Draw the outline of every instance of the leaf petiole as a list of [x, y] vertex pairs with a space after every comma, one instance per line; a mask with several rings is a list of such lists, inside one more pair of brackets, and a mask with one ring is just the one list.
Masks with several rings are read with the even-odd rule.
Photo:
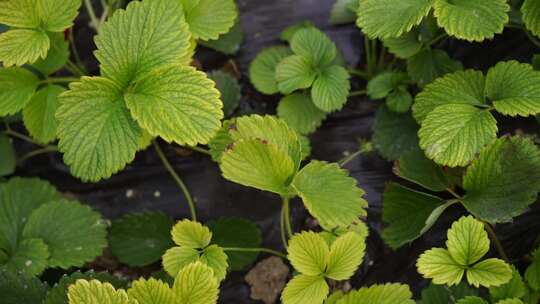
[[225, 251], [229, 251], [246, 252], [263, 252], [272, 254], [280, 257], [285, 259], [287, 258], [286, 255], [280, 252], [267, 248], [248, 248], [230, 247], [225, 247], [221, 248]]
[[66, 83], [78, 81], [81, 79], [77, 77], [50, 77], [46, 79], [40, 81], [40, 84], [63, 83]]

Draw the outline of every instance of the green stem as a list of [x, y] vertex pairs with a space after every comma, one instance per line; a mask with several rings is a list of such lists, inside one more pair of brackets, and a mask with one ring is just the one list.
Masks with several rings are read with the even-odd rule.
[[285, 223], [286, 231], [287, 229], [287, 234], [289, 238], [293, 236], [293, 231], [292, 226], [290, 220], [290, 199], [287, 197], [282, 197], [282, 201], [283, 217]]
[[[75, 44], [74, 40], [73, 31], [70, 31], [68, 39], [69, 39], [70, 45], [71, 50], [76, 62], [76, 64], [73, 63], [73, 65], [77, 66], [79, 70], [80, 70], [84, 73], [81, 76], [88, 74], [83, 64], [78, 51]], [[72, 63], [72, 61], [68, 59], [69, 60], [67, 61]]]
[[447, 189], [446, 187], [446, 191], [450, 193], [452, 195], [457, 199], [460, 200], [461, 198], [461, 196], [460, 196], [452, 189], [448, 187]]
[[72, 73], [78, 76], [85, 76], [87, 73], [76, 64], [70, 60], [68, 58], [68, 60], [66, 63], [66, 67], [68, 67], [70, 68]]
[[443, 33], [439, 35], [430, 40], [427, 44], [429, 46], [430, 46], [434, 44], [447, 37], [447, 34], [445, 33]]
[[368, 74], [366, 71], [362, 71], [354, 69], [348, 69], [349, 74], [361, 77], [362, 78], [367, 80], [369, 75]]
[[358, 91], [353, 91], [349, 93], [349, 97], [360, 96], [368, 94], [366, 90], [356, 90]]
[[536, 45], [534, 46], [540, 47], [540, 40], [539, 40], [534, 36], [530, 33], [531, 32], [527, 30], [525, 31], [527, 35], [527, 36], [532, 43]]
[[46, 79], [40, 81], [40, 84], [63, 83], [67, 83], [71, 82], [80, 81], [80, 78], [78, 77], [50, 77]]
[[280, 213], [280, 233], [283, 245], [286, 250], [287, 250], [288, 246], [288, 241], [286, 233], [285, 223], [284, 219], [283, 208]]
[[204, 148], [196, 146], [184, 146], [187, 148], [200, 153], [208, 155], [211, 155], [210, 151]]
[[90, 0], [84, 0], [84, 3], [87, 10], [89, 16], [91, 20], [91, 22], [90, 26], [94, 28], [96, 31], [97, 32], [99, 28], [99, 22], [98, 18], [97, 18]]
[[351, 154], [350, 154], [338, 162], [338, 165], [341, 167], [345, 166], [348, 163], [358, 156], [362, 154], [365, 151], [359, 150], [355, 152]]
[[386, 49], [381, 43], [381, 53], [380, 51], [378, 66], [379, 70], [384, 70], [384, 65], [386, 57]]
[[366, 68], [368, 76], [368, 78], [371, 78], [372, 72], [372, 64], [371, 59], [372, 61], [371, 50], [371, 40], [366, 36], [364, 36], [364, 46], [366, 61]]
[[490, 237], [494, 243], [497, 250], [501, 258], [502, 258], [507, 262], [509, 263], [509, 259], [504, 250], [504, 249], [495, 232], [491, 225], [487, 222], [483, 222], [486, 229]]
[[169, 173], [173, 178], [182, 191], [185, 197], [189, 207], [191, 215], [192, 220], [196, 222], [196, 213], [195, 204], [190, 193], [188, 188], [180, 177], [175, 171], [163, 152], [158, 143], [153, 139], [152, 143], [157, 153], [163, 164]]
[[18, 158], [17, 163], [22, 163], [29, 159], [38, 155], [47, 153], [51, 152], [55, 152], [59, 150], [58, 149], [56, 146], [46, 146], [46, 147], [35, 150], [28, 153], [23, 156], [19, 159]]
[[287, 259], [286, 255], [282, 253], [271, 249], [265, 248], [248, 248], [230, 247], [223, 247], [225, 248], [221, 248], [225, 251], [229, 251], [246, 252], [264, 252], [272, 254], [278, 256], [282, 258]]
[[8, 128], [8, 129], [4, 131], [5, 134], [19, 139], [35, 145], [44, 147], [47, 145], [44, 145], [34, 140], [30, 137], [27, 136]]

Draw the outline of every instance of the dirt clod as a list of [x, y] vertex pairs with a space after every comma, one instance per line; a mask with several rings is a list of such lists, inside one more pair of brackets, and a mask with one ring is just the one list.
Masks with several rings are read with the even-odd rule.
[[251, 287], [251, 298], [255, 300], [260, 300], [267, 304], [275, 303], [286, 282], [289, 271], [289, 267], [285, 265], [281, 259], [277, 257], [270, 257], [261, 261], [246, 274], [245, 279]]

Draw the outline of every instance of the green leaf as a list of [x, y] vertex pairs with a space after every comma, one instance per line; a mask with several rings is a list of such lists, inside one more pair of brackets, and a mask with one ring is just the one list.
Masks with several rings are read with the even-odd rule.
[[171, 240], [170, 235], [171, 228], [173, 227], [173, 220], [168, 216], [159, 212], [145, 212], [136, 214], [128, 214], [113, 222], [109, 232], [109, 246], [113, 254], [121, 262], [130, 266], [144, 266], [149, 265], [160, 260], [165, 251], [175, 245]]
[[291, 25], [287, 27], [281, 32], [280, 37], [281, 40], [290, 43], [292, 40], [294, 36], [299, 30], [312, 28], [316, 26], [309, 20], [305, 20], [292, 25]]
[[347, 280], [354, 274], [358, 267], [362, 262], [365, 252], [366, 245], [365, 242], [365, 238], [355, 232], [349, 232], [337, 238], [332, 244], [330, 248], [330, 253], [328, 257], [328, 263], [326, 271], [326, 277], [335, 280]]
[[398, 159], [403, 155], [413, 150], [418, 149], [418, 139], [417, 132], [419, 127], [415, 120], [411, 116], [410, 114], [397, 113], [390, 110], [384, 105], [379, 108], [376, 114], [373, 129], [372, 141], [375, 148], [386, 160], [394, 160]]
[[109, 283], [102, 283], [96, 280], [91, 280], [89, 281], [81, 279], [69, 287], [68, 296], [70, 304], [94, 304], [98, 303], [117, 304], [139, 304], [135, 299], [129, 299], [127, 293], [121, 289], [117, 290]]
[[[70, 90], [60, 96], [60, 105], [55, 116], [59, 122], [57, 135], [59, 139], [59, 150], [64, 153], [64, 161], [71, 169], [71, 173], [84, 181], [97, 181], [103, 178], [107, 178], [122, 169], [125, 165], [133, 160], [139, 147], [139, 140], [142, 135], [142, 131], [138, 124], [134, 121], [124, 103], [121, 91], [112, 81], [102, 77], [83, 77], [80, 82], [71, 83]], [[146, 3], [156, 3], [157, 1], [146, 1]]]
[[489, 289], [490, 296], [493, 302], [500, 301], [509, 298], [523, 298], [526, 293], [526, 286], [522, 279], [522, 278], [518, 270], [513, 266], [511, 266], [512, 270], [512, 279], [508, 282], [502, 285], [498, 286], [494, 286]]
[[21, 66], [27, 63], [34, 63], [40, 58], [46, 58], [50, 45], [50, 40], [47, 34], [43, 31], [31, 29], [13, 29], [0, 34], [0, 62], [2, 62], [4, 66], [9, 67], [14, 65]]
[[420, 140], [420, 147], [424, 150], [427, 157], [434, 160], [436, 163], [452, 167], [459, 166], [464, 166], [468, 164], [482, 148], [495, 140], [497, 132], [497, 122], [489, 111], [479, 109], [471, 105], [463, 104], [446, 104], [438, 107], [431, 111], [423, 121], [420, 129], [418, 133]]
[[387, 47], [390, 52], [399, 58], [405, 59], [413, 56], [421, 50], [423, 45], [420, 39], [418, 30], [414, 29], [398, 37], [392, 38], [387, 38], [382, 41], [385, 47]]
[[281, 297], [283, 304], [301, 304], [305, 303], [322, 304], [329, 292], [329, 287], [322, 276], [310, 276], [301, 274], [296, 276], [290, 281], [288, 282], [283, 291]]
[[301, 56], [295, 55], [291, 55], [281, 60], [277, 66], [275, 72], [275, 78], [277, 81], [278, 87], [280, 92], [287, 95], [296, 90], [305, 89], [311, 87], [316, 78], [317, 74], [309, 60]]
[[540, 113], [540, 72], [534, 71], [532, 65], [520, 63], [516, 61], [508, 61], [504, 62], [500, 62], [494, 67], [489, 70], [486, 79], [486, 95], [493, 103], [494, 108], [500, 113], [512, 116], [525, 116], [534, 115]]
[[11, 140], [8, 136], [4, 134], [0, 134], [0, 159], [3, 159], [0, 163], [0, 176], [11, 175], [15, 171], [16, 165], [16, 153]]
[[73, 26], [73, 20], [77, 17], [79, 8], [81, 5], [81, 0], [47, 0], [39, 2], [39, 14], [41, 18], [41, 22], [40, 27], [51, 32], [61, 32], [70, 27]]
[[413, 304], [415, 303], [412, 297], [412, 293], [408, 285], [395, 283], [386, 283], [388, 284], [374, 285], [361, 288], [355, 291], [352, 291], [336, 302], [336, 304], [370, 304], [374, 303], [381, 304], [393, 304], [397, 303], [404, 304]]
[[416, 120], [420, 123], [424, 120], [429, 113], [439, 106], [449, 104], [466, 104], [480, 107], [485, 105], [484, 96], [484, 86], [485, 80], [482, 72], [471, 70], [466, 70], [453, 73], [437, 79], [425, 87], [423, 91], [416, 96], [413, 108], [413, 114]]
[[357, 0], [337, 0], [332, 7], [330, 14], [329, 22], [334, 25], [351, 23], [355, 21], [357, 17], [356, 12], [350, 9], [349, 10], [349, 6]]
[[178, 275], [173, 286], [173, 292], [180, 304], [212, 304], [217, 303], [219, 282], [214, 277], [212, 269], [202, 263], [196, 262], [184, 268]]
[[503, 260], [492, 258], [481, 261], [468, 269], [467, 274], [467, 279], [470, 284], [478, 288], [480, 285], [486, 287], [494, 286], [498, 286], [506, 283], [510, 281], [512, 277], [512, 269]]
[[34, 178], [23, 178], [15, 177], [10, 179], [7, 183], [0, 184], [0, 240], [4, 240], [6, 247], [3, 247], [10, 253], [15, 252], [19, 242], [21, 241], [23, 229], [33, 211], [44, 204], [50, 202], [59, 198], [59, 194], [56, 190], [50, 183]]
[[383, 38], [398, 37], [411, 30], [413, 26], [419, 24], [422, 20], [430, 11], [434, 0], [405, 0], [396, 2], [392, 0], [366, 0], [361, 1], [357, 12], [358, 13], [357, 26], [361, 28], [363, 32], [371, 38]]
[[0, 269], [0, 293], [2, 296], [2, 304], [29, 304], [42, 303], [47, 291], [48, 286], [35, 277], [30, 278], [22, 275], [15, 272], [3, 270]]
[[205, 144], [213, 137], [220, 127], [220, 121], [223, 117], [222, 104], [219, 91], [215, 87], [214, 82], [207, 78], [206, 74], [191, 67], [175, 65], [156, 70], [136, 83], [125, 95], [126, 105], [132, 115], [140, 126], [154, 136], [158, 136], [169, 142], [173, 141], [181, 145], [195, 146], [200, 143]]
[[[256, 248], [261, 246], [262, 240], [261, 232], [258, 226], [254, 223], [243, 218], [231, 217], [223, 217], [217, 220], [209, 221], [207, 225], [213, 233], [212, 242], [222, 247], [245, 248]], [[232, 271], [238, 271], [242, 270], [255, 261], [258, 255], [256, 252], [240, 252], [230, 251], [227, 252], [228, 262]]]
[[177, 245], [189, 248], [197, 249], [204, 248], [209, 245], [210, 241], [212, 237], [212, 233], [209, 228], [197, 222], [185, 219], [175, 224], [171, 232], [172, 237], [174, 241]]
[[399, 88], [392, 92], [387, 96], [386, 100], [386, 104], [388, 108], [392, 111], [400, 113], [404, 113], [408, 111], [412, 104], [413, 98], [406, 88]]
[[417, 268], [419, 273], [425, 278], [432, 279], [434, 284], [439, 284], [456, 285], [460, 283], [465, 272], [465, 268], [454, 261], [448, 250], [441, 248], [433, 248], [421, 254], [417, 261]]
[[482, 258], [489, 250], [490, 243], [487, 233], [484, 229], [484, 225], [479, 221], [470, 216], [466, 217], [461, 217], [458, 221], [454, 222], [448, 231], [446, 245], [450, 254], [455, 262], [463, 266], [472, 265]]
[[216, 277], [218, 281], [222, 281], [226, 277], [228, 265], [228, 258], [223, 249], [217, 245], [211, 245], [204, 249], [202, 254], [200, 257], [200, 261], [212, 268], [213, 272]]
[[323, 32], [314, 27], [307, 27], [296, 31], [290, 42], [291, 50], [297, 55], [308, 60], [308, 61], [312, 66], [321, 68], [331, 63], [336, 58], [336, 46]]
[[0, 116], [5, 116], [14, 114], [23, 109], [33, 96], [39, 84], [39, 79], [31, 72], [22, 68], [15, 67], [11, 68], [4, 68], [0, 69]]
[[506, 0], [487, 0], [483, 1], [451, 0], [435, 0], [434, 5], [434, 14], [440, 27], [444, 28], [447, 33], [452, 36], [469, 41], [482, 41], [485, 39], [492, 39], [494, 35], [502, 33], [504, 26], [509, 21], [508, 12], [511, 9]]
[[326, 113], [315, 106], [310, 96], [305, 93], [293, 93], [295, 94], [288, 95], [281, 99], [277, 108], [278, 117], [282, 119], [292, 128], [301, 134], [308, 134], [314, 132], [322, 123], [322, 122], [326, 117]]
[[350, 76], [345, 68], [337, 65], [332, 65], [321, 71], [314, 81], [311, 93], [313, 103], [320, 109], [326, 112], [332, 112], [341, 109], [347, 101], [350, 89], [350, 84], [349, 80]]
[[26, 128], [32, 137], [41, 143], [46, 144], [55, 140], [56, 138], [57, 126], [58, 124], [55, 117], [55, 114], [59, 105], [58, 100], [58, 96], [66, 90], [63, 87], [55, 85], [47, 85], [47, 86], [39, 90], [32, 98], [23, 110], [23, 120]]
[[183, 5], [184, 11], [189, 28], [195, 39], [205, 40], [213, 40], [218, 39], [219, 36], [228, 32], [233, 26], [238, 15], [238, 11], [234, 0], [182, 0], [180, 1]]
[[225, 151], [234, 141], [230, 135], [229, 130], [234, 123], [233, 119], [224, 121], [222, 126], [208, 144], [212, 159], [216, 162], [221, 162], [222, 155]]
[[432, 82], [439, 77], [449, 73], [455, 72], [463, 69], [462, 63], [449, 57], [445, 51], [436, 49], [434, 50], [426, 49], [419, 52], [413, 56], [408, 58], [407, 63], [407, 71], [412, 80], [419, 84], [420, 86], [424, 86]]
[[131, 288], [127, 292], [130, 299], [134, 299], [140, 304], [176, 304], [177, 302], [174, 294], [167, 283], [151, 278], [147, 280], [143, 278], [133, 281]]
[[462, 282], [456, 286], [451, 286], [451, 287], [440, 285], [430, 284], [429, 287], [422, 290], [422, 297], [421, 304], [446, 304], [450, 303], [454, 300], [459, 300], [464, 297], [472, 295], [477, 295], [478, 293], [476, 289], [470, 288], [468, 284]]
[[295, 235], [289, 240], [288, 255], [288, 259], [296, 270], [301, 273], [308, 276], [319, 276], [323, 274], [327, 268], [328, 261], [329, 261], [330, 250], [324, 239], [318, 234], [311, 231], [304, 231]]
[[422, 235], [422, 231], [426, 225], [426, 221], [435, 209], [443, 204], [444, 200], [434, 196], [407, 188], [395, 183], [389, 183], [386, 187], [383, 196], [383, 221], [389, 225], [383, 230], [382, 237], [386, 244], [395, 249], [413, 241]]
[[36, 0], [9, 0], [5, 1], [0, 1], [0, 23], [4, 24], [8, 26], [22, 28], [37, 28], [40, 24], [40, 16]]
[[51, 41], [51, 46], [47, 53], [47, 57], [43, 59], [39, 59], [31, 65], [40, 71], [45, 75], [49, 75], [61, 69], [66, 63], [69, 58], [69, 43], [64, 38], [64, 33], [50, 33], [49, 38]]
[[221, 95], [221, 99], [223, 103], [223, 111], [225, 116], [230, 116], [235, 110], [238, 106], [241, 98], [241, 87], [237, 79], [230, 74], [221, 70], [217, 70], [212, 72], [208, 74], [209, 78], [215, 82], [216, 88], [220, 91]]
[[337, 165], [321, 161], [310, 161], [294, 178], [292, 186], [302, 199], [306, 208], [320, 223], [326, 227], [331, 227], [348, 226], [359, 217], [367, 215], [365, 209], [368, 203], [362, 198], [364, 191], [357, 186], [357, 181], [348, 175], [348, 173]]
[[395, 174], [402, 178], [415, 183], [423, 187], [432, 191], [439, 192], [443, 191], [448, 188], [451, 187], [452, 183], [447, 173], [443, 169], [443, 168], [427, 158], [422, 150], [417, 149], [405, 154], [400, 158], [394, 169]]
[[203, 46], [207, 47], [228, 55], [232, 55], [236, 54], [239, 50], [243, 40], [244, 35], [238, 18], [233, 27], [225, 34], [220, 35], [217, 40], [211, 40], [205, 41], [201, 40], [197, 42]]
[[200, 257], [197, 249], [182, 247], [173, 247], [165, 252], [162, 263], [163, 265], [163, 269], [172, 277], [176, 277], [181, 270], [188, 265], [194, 262], [198, 262]]
[[223, 153], [220, 166], [223, 176], [227, 179], [242, 185], [276, 193], [285, 196], [288, 192], [288, 187], [292, 175], [296, 172], [295, 165], [291, 157], [281, 150], [274, 143], [254, 139], [242, 140], [235, 142], [231, 148]]
[[21, 273], [28, 276], [38, 276], [46, 269], [49, 256], [49, 251], [47, 245], [40, 239], [25, 239], [20, 242], [16, 250], [3, 266], [9, 271], [16, 273]]
[[535, 35], [540, 37], [540, 5], [537, 1], [531, 0], [525, 0], [521, 7], [522, 19], [527, 29]]
[[470, 296], [463, 298], [458, 301], [457, 304], [488, 304], [485, 300], [479, 297], [473, 296]]
[[[137, 2], [130, 2], [125, 11], [119, 10], [105, 23], [100, 28], [99, 34], [95, 38], [95, 42], [98, 48], [95, 55], [99, 62], [102, 76], [109, 78], [123, 88], [130, 84], [146, 77], [155, 69], [175, 63], [186, 63], [186, 59], [189, 55], [191, 35], [184, 17], [180, 1], [158, 0]], [[134, 39], [122, 39], [118, 37], [134, 37]]]
[[23, 234], [25, 238], [40, 238], [48, 245], [50, 253], [49, 264], [50, 267], [58, 267], [66, 269], [73, 266], [79, 267], [88, 262], [101, 255], [103, 250], [107, 246], [106, 237], [106, 226], [100, 215], [89, 207], [80, 204], [78, 202], [59, 199], [43, 205], [34, 211], [29, 218], [24, 228]]
[[532, 289], [536, 291], [540, 290], [540, 250], [538, 249], [537, 249], [532, 253], [533, 261], [526, 270], [525, 275], [525, 279], [527, 283]]
[[464, 198], [463, 203], [467, 210], [476, 216], [490, 222], [507, 222], [526, 211], [526, 208], [536, 200], [537, 194], [540, 189], [540, 151], [531, 140], [518, 136], [509, 138], [504, 137], [497, 140], [490, 146], [481, 152], [479, 156], [468, 169], [463, 181], [463, 187], [467, 192]]
[[514, 298], [512, 299], [507, 299], [497, 302], [497, 304], [523, 304], [524, 302], [523, 303], [520, 299]]
[[285, 58], [293, 54], [289, 47], [282, 46], [273, 47], [267, 48], [260, 52], [250, 64], [249, 69], [249, 77], [251, 82], [259, 92], [270, 95], [275, 94], [279, 92], [278, 84], [276, 78], [276, 66]]
[[375, 99], [382, 99], [386, 97], [394, 90], [398, 88], [398, 86], [405, 82], [408, 78], [407, 74], [400, 72], [384, 72], [379, 74], [369, 81], [367, 85], [367, 93], [370, 98]]

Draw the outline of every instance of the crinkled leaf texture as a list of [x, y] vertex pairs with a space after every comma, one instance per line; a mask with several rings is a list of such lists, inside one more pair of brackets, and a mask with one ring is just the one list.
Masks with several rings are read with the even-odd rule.
[[81, 279], [69, 287], [68, 296], [70, 304], [95, 304], [99, 303], [114, 304], [138, 304], [137, 300], [133, 299], [130, 299], [125, 291], [121, 289], [117, 290], [109, 283], [102, 283], [96, 280], [91, 280], [89, 281]]
[[451, 227], [448, 231], [446, 245], [450, 254], [454, 260], [461, 265], [466, 266], [474, 264], [484, 256], [489, 251], [489, 239], [482, 223], [476, 220], [471, 216], [461, 218], [457, 221], [453, 223]]
[[390, 110], [386, 105], [381, 105], [378, 110], [375, 117], [375, 121], [373, 127], [373, 134], [372, 141], [375, 148], [386, 160], [398, 160], [401, 156], [418, 148], [418, 141], [419, 141], [417, 133], [419, 127], [416, 121], [407, 113], [397, 113]]
[[319, 276], [310, 276], [301, 274], [296, 276], [290, 281], [287, 284], [281, 295], [281, 299], [284, 304], [301, 304], [305, 303], [322, 304], [326, 298], [329, 292], [329, 287], [323, 277]]
[[173, 292], [179, 301], [179, 304], [213, 304], [217, 303], [219, 282], [216, 280], [211, 268], [199, 262], [195, 262], [184, 268], [178, 275], [175, 280], [173, 287]]
[[530, 31], [535, 35], [540, 37], [540, 2], [533, 0], [525, 0], [521, 7], [522, 19], [525, 24], [526, 28]]
[[436, 49], [426, 49], [420, 51], [407, 59], [407, 71], [412, 80], [419, 84], [420, 86], [424, 86], [430, 83], [437, 78], [451, 72], [455, 72], [464, 68], [460, 62], [449, 57], [449, 56], [445, 51]]
[[317, 276], [322, 275], [325, 271], [329, 260], [330, 250], [327, 243], [325, 241], [319, 234], [309, 231], [305, 231], [293, 236], [289, 242], [288, 253], [288, 258], [295, 269], [303, 274], [311, 276]]
[[15, 114], [26, 106], [32, 98], [39, 84], [39, 79], [31, 72], [25, 69], [17, 67], [13, 67], [9, 68], [0, 68], [0, 116], [5, 116]]
[[32, 137], [41, 143], [46, 144], [55, 140], [56, 139], [57, 123], [55, 116], [56, 111], [59, 105], [58, 100], [58, 96], [65, 91], [65, 88], [55, 85], [47, 85], [47, 86], [39, 90], [32, 98], [23, 110], [23, 120], [26, 128]]
[[235, 111], [239, 104], [241, 97], [241, 87], [237, 79], [231, 75], [231, 74], [221, 70], [217, 70], [208, 74], [209, 78], [215, 82], [217, 88], [221, 94], [221, 100], [223, 103], [223, 111], [225, 116], [229, 116]]
[[196, 42], [201, 45], [210, 48], [227, 55], [234, 55], [239, 51], [244, 38], [244, 34], [240, 22], [237, 18], [233, 27], [225, 34], [220, 35], [217, 40], [210, 40], [206, 41], [200, 40]]
[[326, 112], [330, 112], [340, 110], [345, 105], [350, 89], [349, 75], [346, 69], [337, 65], [332, 65], [322, 70], [313, 83], [313, 86], [311, 90], [311, 94], [313, 102], [318, 108]]
[[364, 287], [350, 292], [336, 302], [336, 304], [371, 304], [375, 303], [380, 304], [394, 304], [398, 303], [403, 304], [414, 304], [415, 302], [412, 298], [412, 293], [407, 285], [395, 283], [386, 283], [388, 284], [374, 285], [368, 287]]
[[212, 234], [209, 228], [197, 222], [189, 220], [182, 220], [175, 224], [171, 232], [172, 237], [174, 241], [177, 245], [189, 248], [198, 249], [205, 248], [209, 244], [212, 237]]
[[301, 134], [308, 134], [314, 132], [322, 123], [322, 122], [326, 117], [326, 113], [318, 108], [314, 105], [311, 97], [305, 93], [295, 93], [284, 97], [280, 102], [277, 109], [277, 113], [280, 118], [287, 122], [287, 124]]
[[186, 20], [189, 25], [189, 28], [194, 38], [205, 41], [218, 39], [219, 36], [228, 32], [233, 26], [238, 15], [238, 10], [234, 0], [179, 0], [183, 5]]
[[254, 60], [250, 63], [249, 70], [249, 76], [251, 82], [259, 92], [270, 95], [278, 93], [279, 90], [276, 78], [276, 67], [279, 62], [293, 53], [290, 48], [283, 46], [277, 46], [265, 49], [256, 56]]
[[452, 187], [453, 181], [451, 176], [448, 172], [431, 160], [427, 158], [421, 149], [417, 149], [403, 155], [398, 161], [394, 167], [394, 173], [402, 178], [417, 184], [431, 191], [439, 192]]
[[499, 286], [490, 287], [489, 291], [491, 299], [495, 302], [506, 299], [513, 298], [523, 298], [527, 292], [527, 288], [518, 270], [513, 266], [511, 266], [512, 270], [512, 278], [509, 282]]
[[136, 300], [138, 304], [173, 304], [177, 303], [175, 296], [173, 292], [167, 283], [151, 278], [147, 280], [142, 278], [133, 282], [131, 287], [127, 292], [130, 299]]
[[41, 303], [45, 297], [48, 288], [47, 284], [42, 282], [39, 278], [33, 277], [28, 277], [13, 271], [8, 271], [4, 269], [0, 269], [0, 293], [2, 296], [2, 304], [28, 304]]
[[24, 239], [19, 243], [15, 253], [12, 254], [4, 264], [0, 266], [8, 271], [15, 273], [21, 273], [27, 276], [38, 276], [47, 268], [49, 253], [48, 246], [40, 239]]

